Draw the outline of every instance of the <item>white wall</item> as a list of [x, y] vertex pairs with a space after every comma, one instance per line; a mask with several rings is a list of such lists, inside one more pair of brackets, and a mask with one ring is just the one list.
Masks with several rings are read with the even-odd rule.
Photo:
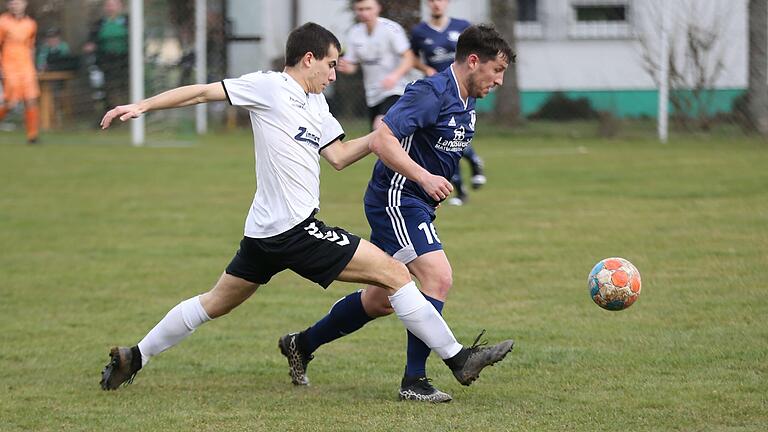
[[[722, 26], [716, 57], [722, 59], [725, 67], [717, 83], [722, 88], [742, 88], [746, 86], [747, 74], [747, 0], [627, 0], [630, 4], [631, 24], [622, 37], [600, 38], [579, 36], [571, 5], [582, 0], [539, 0], [539, 23], [517, 29], [524, 33], [517, 40], [518, 62], [518, 76], [522, 90], [566, 90], [570, 89], [593, 90], [655, 89], [654, 82], [643, 66], [641, 39], [654, 50], [658, 47], [658, 11], [662, 6], [672, 13], [671, 22], [678, 35], [673, 37], [680, 49], [683, 39], [679, 34], [685, 23], [692, 21], [708, 28]], [[287, 35], [290, 31], [290, 2], [282, 0], [230, 0], [229, 10], [237, 32], [244, 34], [260, 34], [265, 40], [255, 49], [253, 44], [231, 47], [230, 52], [230, 75], [269, 67], [269, 62], [276, 57], [282, 56]], [[343, 41], [347, 29], [353, 24], [354, 18], [346, 0], [299, 0], [299, 22], [313, 21], [331, 30]], [[472, 22], [488, 22], [489, 0], [451, 0], [449, 15], [468, 19]], [[591, 3], [623, 1], [619, 0], [590, 0]], [[422, 15], [427, 14], [426, 1], [422, 1]]]
[[[260, 36], [264, 37], [267, 33], [263, 17], [265, 12], [273, 2], [269, 0], [228, 0], [227, 18], [231, 21], [233, 36]], [[268, 62], [264, 60], [267, 56], [264, 43], [244, 42], [230, 42], [228, 46], [228, 74], [231, 78], [268, 67]]]
[[[489, 22], [489, 0], [451, 0], [447, 12], [449, 16], [465, 19], [473, 23], [485, 23]], [[429, 17], [429, 9], [425, 0], [422, 0], [421, 5], [421, 13], [423, 18], [425, 19]]]
[[311, 21], [321, 25], [335, 34], [343, 43], [344, 35], [354, 22], [354, 13], [349, 9], [349, 0], [300, 0], [299, 13], [299, 23]]
[[517, 42], [517, 62], [519, 86], [523, 90], [594, 90], [601, 89], [610, 90], [652, 88], [654, 84], [649, 75], [644, 72], [634, 48], [634, 42], [626, 41], [600, 41], [586, 40], [557, 42], [539, 40]]
[[[260, 35], [264, 39], [258, 44], [244, 42], [231, 44], [229, 52], [230, 66], [229, 64], [230, 76], [236, 76], [257, 70], [269, 69], [273, 60], [283, 56], [287, 36], [291, 30], [291, 2], [283, 0], [229, 0], [228, 13], [233, 25], [235, 35]], [[341, 39], [353, 21], [353, 13], [349, 10], [347, 0], [300, 0], [298, 20], [300, 24], [311, 21], [320, 24], [332, 31]]]
[[[708, 29], [718, 28], [719, 37], [715, 45], [714, 54], [709, 57], [711, 68], [716, 60], [721, 60], [725, 66], [715, 86], [722, 88], [740, 88], [746, 86], [747, 37], [746, 20], [746, 0], [630, 0], [630, 30], [625, 36], [605, 38], [578, 36], [571, 5], [580, 0], [541, 0], [539, 14], [542, 35], [531, 38], [519, 38], [517, 42], [518, 60], [518, 74], [521, 90], [599, 90], [652, 89], [656, 87], [654, 81], [644, 65], [642, 58], [645, 51], [656, 57], [660, 43], [660, 8], [664, 7], [669, 14], [672, 33], [671, 40], [675, 42], [679, 69], [685, 68], [684, 30], [691, 21]], [[598, 0], [590, 3], [610, 2], [616, 0]], [[644, 49], [641, 40], [650, 48]]]
[[704, 29], [713, 31], [717, 36], [708, 67], [713, 69], [715, 61], [722, 61], [724, 68], [716, 83], [717, 87], [733, 88], [747, 87], [748, 30], [747, 25], [747, 0], [677, 0], [673, 2], [661, 0], [637, 0], [638, 18], [637, 27], [639, 36], [645, 38], [650, 46], [656, 49], [659, 45], [660, 10], [661, 4], [669, 15], [670, 31], [670, 42], [678, 55], [677, 67], [681, 69], [685, 67], [684, 62], [685, 29], [692, 23]]

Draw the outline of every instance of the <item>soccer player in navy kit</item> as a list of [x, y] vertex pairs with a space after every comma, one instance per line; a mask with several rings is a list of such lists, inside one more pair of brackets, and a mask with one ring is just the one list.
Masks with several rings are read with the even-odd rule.
[[[448, 179], [455, 173], [463, 151], [473, 138], [475, 129], [475, 99], [486, 96], [492, 88], [503, 84], [503, 74], [515, 57], [509, 45], [493, 27], [471, 26], [460, 35], [455, 62], [443, 72], [410, 84], [401, 98], [385, 115], [382, 126], [371, 136], [370, 149], [381, 158], [376, 163], [364, 198], [366, 215], [372, 230], [370, 241], [407, 266], [410, 272], [419, 280], [422, 294], [441, 312], [452, 282], [452, 270], [434, 224], [436, 207], [453, 192]], [[387, 315], [393, 311], [386, 297], [370, 286], [339, 300], [325, 317], [304, 331], [285, 335], [280, 341], [290, 341], [292, 349], [282, 351], [289, 361], [289, 368], [295, 385], [307, 384], [306, 367], [318, 347], [357, 330], [376, 317]], [[409, 332], [406, 369], [399, 392], [399, 399], [435, 402], [451, 401], [451, 396], [433, 387], [426, 376], [426, 362], [430, 349]]]
[[308, 23], [290, 32], [286, 46], [286, 66], [283, 72], [257, 72], [216, 83], [179, 87], [134, 104], [119, 106], [109, 111], [102, 120], [104, 130], [116, 119], [124, 121], [154, 110], [182, 107], [210, 101], [226, 101], [249, 110], [254, 137], [257, 189], [247, 216], [240, 247], [213, 288], [203, 294], [180, 302], [133, 347], [113, 347], [99, 383], [103, 390], [114, 390], [130, 380], [155, 356], [183, 341], [204, 323], [228, 313], [250, 297], [276, 274], [288, 269], [326, 288], [335, 280], [371, 284], [386, 294], [404, 325], [429, 344], [445, 361], [458, 381], [465, 385], [471, 384], [483, 368], [500, 360], [512, 349], [513, 341], [509, 340], [491, 347], [473, 346], [466, 348], [459, 344], [437, 310], [424, 299], [404, 266], [370, 243], [338, 227], [328, 226], [314, 216], [319, 210], [320, 156], [339, 170], [368, 155], [370, 136], [342, 143], [343, 129], [330, 113], [322, 91], [334, 80], [340, 45], [334, 34], [317, 24]]
[[[415, 68], [420, 70], [427, 76], [431, 76], [446, 69], [454, 60], [458, 37], [463, 30], [470, 26], [469, 21], [449, 17], [445, 13], [449, 0], [428, 0], [427, 3], [430, 10], [430, 20], [421, 22], [412, 29], [411, 36], [411, 48], [416, 56]], [[471, 182], [472, 186], [475, 190], [485, 184], [487, 180], [483, 172], [483, 162], [471, 144], [466, 147], [463, 155], [470, 163], [472, 173]], [[448, 199], [447, 203], [453, 205], [462, 205], [468, 200], [461, 174], [461, 164], [451, 179], [456, 191], [456, 196]]]

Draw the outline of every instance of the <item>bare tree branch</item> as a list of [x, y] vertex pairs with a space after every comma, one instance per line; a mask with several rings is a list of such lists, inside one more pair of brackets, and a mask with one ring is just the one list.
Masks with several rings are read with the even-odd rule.
[[[723, 41], [729, 11], [725, 10], [722, 5], [717, 5], [711, 10], [702, 10], [701, 2], [686, 0], [672, 3], [650, 1], [646, 4], [650, 27], [660, 22], [661, 8], [677, 7], [676, 17], [683, 17], [675, 24], [669, 37], [670, 45], [668, 61], [670, 97], [670, 103], [673, 107], [676, 119], [687, 128], [691, 128], [695, 122], [698, 128], [708, 129], [712, 122], [712, 107], [715, 95], [715, 85], [725, 69], [725, 47]], [[658, 72], [660, 68], [656, 46], [652, 46], [647, 35], [660, 34], [660, 28], [647, 28], [640, 32], [641, 61], [644, 69], [658, 87]]]

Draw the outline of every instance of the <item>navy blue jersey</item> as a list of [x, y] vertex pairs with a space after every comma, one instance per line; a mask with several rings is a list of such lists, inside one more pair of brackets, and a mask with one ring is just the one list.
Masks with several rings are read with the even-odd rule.
[[[431, 173], [450, 179], [457, 170], [459, 161], [465, 148], [473, 138], [476, 118], [475, 111], [475, 98], [469, 97], [466, 102], [461, 99], [457, 81], [451, 67], [433, 76], [416, 81], [407, 86], [404, 94], [388, 112], [383, 119], [405, 150], [414, 161]], [[407, 179], [378, 160], [375, 165], [365, 196], [365, 205], [393, 207], [413, 205], [427, 207], [431, 212], [437, 204], [417, 183]]]
[[414, 53], [418, 56], [422, 54], [426, 64], [440, 72], [446, 69], [454, 61], [457, 42], [459, 36], [463, 30], [470, 26], [469, 22], [465, 20], [451, 18], [446, 28], [441, 31], [434, 28], [425, 22], [422, 22], [413, 28], [411, 36], [411, 47]]

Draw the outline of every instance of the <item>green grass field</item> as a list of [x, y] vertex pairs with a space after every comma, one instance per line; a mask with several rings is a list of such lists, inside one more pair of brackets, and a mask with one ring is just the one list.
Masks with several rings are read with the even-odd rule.
[[[304, 328], [323, 315], [333, 302], [358, 286], [336, 283], [326, 291], [293, 275], [281, 274], [230, 315], [205, 325], [181, 345], [154, 359], [131, 386], [107, 394], [97, 386], [110, 346], [134, 344], [177, 302], [209, 289], [236, 250], [254, 187], [253, 152], [248, 131], [208, 136], [189, 147], [129, 147], [125, 129], [45, 136], [43, 146], [28, 147], [19, 133], [0, 135], [0, 430], [263, 431], [521, 430], [542, 431], [765, 431], [768, 427], [768, 304], [765, 273], [768, 262], [768, 144], [738, 135], [675, 136], [667, 146], [641, 135], [599, 140], [590, 133], [566, 133], [570, 125], [529, 126], [521, 132], [481, 130], [474, 144], [486, 161], [489, 184], [464, 207], [441, 207], [436, 224], [454, 269], [455, 284], [444, 314], [457, 337], [467, 345], [483, 327], [491, 343], [510, 336], [518, 342], [513, 353], [468, 388], [460, 386], [434, 355], [428, 365], [435, 384], [455, 397], [453, 403], [437, 406], [396, 402], [404, 360], [405, 333], [395, 316], [377, 320], [355, 334], [320, 349], [310, 367], [311, 388], [293, 388], [276, 343], [279, 335]], [[374, 160], [370, 158], [340, 173], [324, 164], [321, 219], [367, 237], [368, 231], [360, 202]], [[623, 256], [639, 267], [644, 283], [640, 301], [624, 312], [607, 312], [592, 304], [585, 279], [593, 264], [607, 256]]]

